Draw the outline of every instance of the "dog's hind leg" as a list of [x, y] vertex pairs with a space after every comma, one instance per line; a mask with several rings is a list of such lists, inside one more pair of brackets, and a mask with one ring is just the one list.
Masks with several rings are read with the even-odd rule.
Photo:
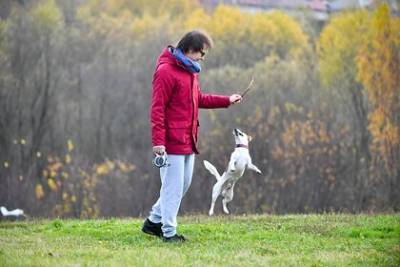
[[214, 200], [211, 204], [211, 206], [209, 212], [209, 216], [212, 216], [214, 213], [214, 209], [215, 203]]
[[223, 205], [223, 209], [226, 214], [229, 214], [229, 211], [227, 207], [227, 203], [229, 203], [233, 198], [233, 194], [234, 183], [233, 185], [226, 189], [224, 191], [222, 194], [224, 197], [222, 201]]
[[221, 192], [222, 184], [219, 182], [218, 182], [214, 185], [213, 189], [212, 196], [211, 206], [209, 212], [209, 216], [212, 216], [214, 213], [214, 209], [215, 203], [218, 197]]
[[227, 205], [228, 201], [224, 198], [222, 199], [223, 207], [223, 211], [227, 214], [229, 214], [229, 209], [228, 211]]

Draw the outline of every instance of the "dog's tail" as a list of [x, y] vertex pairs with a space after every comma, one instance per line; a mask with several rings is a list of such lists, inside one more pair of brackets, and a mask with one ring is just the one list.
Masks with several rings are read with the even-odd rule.
[[211, 174], [215, 176], [217, 180], [220, 180], [221, 177], [214, 165], [213, 165], [209, 162], [206, 160], [203, 161], [203, 162], [206, 168]]

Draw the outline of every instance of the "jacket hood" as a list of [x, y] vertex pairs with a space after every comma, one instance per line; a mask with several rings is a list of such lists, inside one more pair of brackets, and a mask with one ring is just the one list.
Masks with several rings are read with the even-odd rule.
[[167, 46], [169, 47], [164, 48], [157, 61], [156, 68], [157, 69], [160, 65], [165, 63], [182, 67], [178, 62], [176, 58], [175, 58], [170, 50], [170, 48], [174, 48], [171, 46]]

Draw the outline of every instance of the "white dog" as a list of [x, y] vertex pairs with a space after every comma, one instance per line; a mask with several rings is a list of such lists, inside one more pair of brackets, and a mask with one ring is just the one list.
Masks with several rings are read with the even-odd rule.
[[238, 129], [234, 129], [233, 134], [235, 138], [236, 147], [234, 151], [231, 155], [227, 170], [220, 176], [216, 168], [208, 161], [204, 160], [204, 164], [206, 168], [210, 173], [216, 177], [217, 183], [213, 186], [212, 199], [211, 206], [209, 211], [209, 215], [212, 216], [214, 212], [214, 206], [217, 199], [219, 195], [223, 195], [223, 209], [225, 213], [229, 214], [229, 212], [226, 205], [233, 199], [234, 192], [233, 191], [235, 183], [242, 177], [245, 170], [247, 168], [261, 174], [261, 172], [252, 162], [248, 148], [249, 142], [252, 138]]

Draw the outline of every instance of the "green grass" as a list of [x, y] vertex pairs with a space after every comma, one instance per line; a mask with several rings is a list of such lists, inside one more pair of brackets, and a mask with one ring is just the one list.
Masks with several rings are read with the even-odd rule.
[[276, 216], [263, 215], [247, 216], [229, 216], [213, 217], [197, 216], [179, 217], [179, 231], [190, 240], [183, 244], [168, 244], [155, 237], [144, 235], [140, 230], [143, 219], [74, 220], [46, 220], [19, 222], [0, 222], [0, 266], [286, 266], [400, 266], [400, 215], [347, 215], [326, 214], [322, 215], [298, 215]]

